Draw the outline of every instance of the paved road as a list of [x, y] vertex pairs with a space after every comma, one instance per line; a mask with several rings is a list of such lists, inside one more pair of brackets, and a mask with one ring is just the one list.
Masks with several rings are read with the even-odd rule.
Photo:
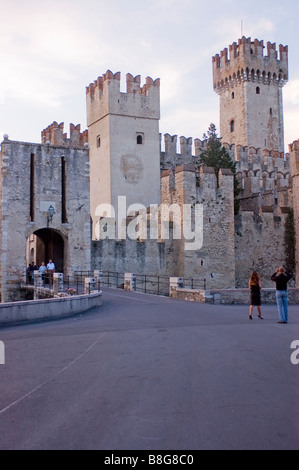
[[257, 449], [299, 449], [299, 365], [291, 365], [291, 342], [299, 339], [299, 306], [290, 306], [290, 324], [277, 325], [276, 306], [265, 306], [263, 310], [264, 320], [248, 321], [248, 308], [244, 306], [216, 306], [183, 302], [154, 296], [104, 289], [103, 305], [83, 315], [56, 321], [4, 328], [0, 329], [0, 338], [6, 345], [6, 364], [0, 366], [0, 449], [70, 449], [137, 450]]

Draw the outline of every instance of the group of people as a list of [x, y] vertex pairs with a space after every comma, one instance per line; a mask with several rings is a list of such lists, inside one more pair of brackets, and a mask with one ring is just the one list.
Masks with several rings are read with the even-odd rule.
[[[288, 324], [288, 294], [287, 285], [290, 280], [293, 276], [282, 266], [277, 268], [275, 272], [271, 277], [271, 280], [276, 283], [276, 300], [278, 309], [279, 319], [278, 324]], [[261, 291], [262, 287], [261, 280], [259, 274], [255, 271], [253, 271], [250, 278], [249, 282], [249, 286], [251, 294], [250, 302], [249, 315], [249, 319], [252, 320], [252, 313], [255, 306], [257, 307], [258, 315], [259, 319], [263, 319], [261, 311]]]
[[27, 275], [27, 281], [30, 285], [34, 283], [34, 272], [37, 271], [41, 273], [42, 277], [42, 282], [44, 286], [46, 282], [47, 281], [50, 286], [53, 285], [53, 277], [55, 270], [55, 265], [52, 260], [51, 258], [46, 266], [44, 262], [43, 261], [39, 267], [33, 262], [28, 266], [26, 271]]

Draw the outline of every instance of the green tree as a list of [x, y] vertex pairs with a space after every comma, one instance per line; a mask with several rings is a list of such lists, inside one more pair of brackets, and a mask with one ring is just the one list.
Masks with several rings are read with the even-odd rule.
[[239, 213], [239, 201], [238, 197], [241, 191], [238, 180], [236, 174], [236, 164], [231, 158], [229, 154], [221, 142], [221, 138], [217, 134], [215, 125], [211, 123], [207, 132], [207, 134], [204, 134], [203, 139], [207, 141], [207, 149], [202, 152], [199, 158], [199, 166], [211, 167], [214, 169], [217, 181], [217, 189], [219, 186], [219, 172], [221, 168], [225, 168], [231, 170], [234, 176], [234, 206], [235, 214]]

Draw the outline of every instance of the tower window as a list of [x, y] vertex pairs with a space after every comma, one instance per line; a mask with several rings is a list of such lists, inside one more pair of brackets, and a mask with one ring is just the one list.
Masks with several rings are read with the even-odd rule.
[[235, 93], [233, 91], [232, 93], [232, 99], [236, 98], [235, 97]]
[[272, 108], [270, 108], [270, 116], [272, 116]]
[[230, 132], [233, 133], [234, 131], [235, 124], [234, 120], [231, 120], [230, 125]]
[[142, 135], [137, 135], [137, 143], [138, 145], [142, 145], [143, 141]]
[[259, 96], [260, 92], [260, 87], [256, 87], [256, 94], [258, 94]]
[[101, 137], [99, 136], [97, 136], [97, 147], [99, 148], [101, 145]]

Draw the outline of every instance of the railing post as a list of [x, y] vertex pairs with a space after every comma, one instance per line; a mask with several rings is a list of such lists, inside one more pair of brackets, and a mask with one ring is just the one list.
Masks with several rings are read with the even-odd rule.
[[63, 273], [54, 273], [53, 278], [53, 282], [54, 296], [58, 294], [58, 293], [63, 291]]
[[132, 273], [125, 273], [124, 278], [124, 290], [129, 291], [136, 291], [136, 275]]
[[102, 271], [98, 270], [94, 270], [94, 278], [97, 284], [98, 291], [99, 290], [101, 289]]
[[34, 271], [34, 286], [35, 288], [39, 287], [43, 287], [42, 273], [38, 271]]
[[171, 277], [169, 280], [169, 296], [171, 297], [175, 297], [176, 291], [179, 288], [183, 288], [183, 278], [179, 277]]
[[96, 289], [96, 282], [95, 278], [94, 278], [88, 277], [90, 278], [85, 278], [84, 284], [85, 286], [85, 293], [90, 294], [93, 290], [95, 293]]

